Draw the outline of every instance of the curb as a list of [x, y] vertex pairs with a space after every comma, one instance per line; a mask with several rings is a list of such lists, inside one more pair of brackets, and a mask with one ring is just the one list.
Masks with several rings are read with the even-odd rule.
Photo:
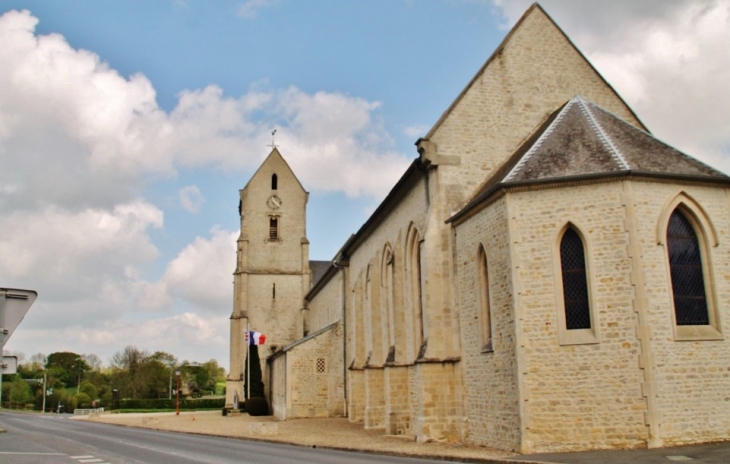
[[450, 462], [457, 462], [475, 464], [561, 464], [554, 461], [519, 460], [506, 457], [502, 458], [476, 457], [463, 457], [446, 454], [430, 454], [408, 453], [390, 450], [375, 450], [333, 445], [313, 445], [298, 443], [286, 440], [278, 440], [262, 437], [237, 437], [212, 433], [198, 432], [191, 431], [185, 432], [153, 427], [141, 427], [133, 425], [115, 423], [107, 422], [106, 424], [120, 427], [139, 428], [177, 434], [184, 434], [252, 441], [273, 444], [282, 444], [306, 448], [318, 448], [336, 451], [355, 452], [372, 455], [384, 455], [407, 458], [431, 460], [440, 460]]

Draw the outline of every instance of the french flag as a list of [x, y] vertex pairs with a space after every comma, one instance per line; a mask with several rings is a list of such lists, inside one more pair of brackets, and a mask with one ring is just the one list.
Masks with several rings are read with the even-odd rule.
[[265, 342], [266, 338], [264, 334], [254, 331], [250, 331], [247, 333], [247, 337], [249, 345], [263, 345]]

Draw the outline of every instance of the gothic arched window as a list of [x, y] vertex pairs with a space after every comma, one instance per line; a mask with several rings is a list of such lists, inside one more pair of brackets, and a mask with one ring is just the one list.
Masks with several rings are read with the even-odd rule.
[[478, 316], [480, 324], [482, 340], [482, 351], [487, 352], [493, 350], [492, 340], [491, 313], [489, 279], [488, 265], [486, 253], [482, 245], [479, 248], [477, 263], [477, 279], [479, 306], [479, 314]]
[[696, 325], [709, 325], [710, 321], [703, 273], [702, 252], [695, 229], [682, 212], [677, 209], [671, 214], [667, 228], [667, 244], [676, 322], [677, 326]]
[[560, 250], [563, 298], [565, 314], [565, 326], [566, 330], [591, 329], [591, 319], [584, 247], [582, 239], [573, 228], [569, 226], [564, 233], [560, 243]]
[[422, 287], [421, 256], [422, 251], [420, 235], [415, 226], [411, 225], [406, 240], [406, 260], [405, 264], [407, 305], [412, 333], [412, 342], [409, 348], [412, 359], [417, 358], [423, 342], [425, 338], [425, 315], [423, 309]]

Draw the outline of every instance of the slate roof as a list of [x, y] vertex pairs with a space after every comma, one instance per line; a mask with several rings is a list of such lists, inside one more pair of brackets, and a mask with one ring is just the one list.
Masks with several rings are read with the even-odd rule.
[[332, 263], [331, 261], [320, 261], [310, 260], [309, 263], [311, 274], [312, 272], [311, 285], [313, 287], [323, 277]]
[[730, 177], [679, 151], [580, 96], [576, 96], [552, 114], [494, 175], [467, 206], [449, 220], [453, 222], [501, 188], [536, 183], [550, 183], [589, 177], [605, 177], [625, 175], [675, 178], [682, 178], [688, 180], [730, 183]]

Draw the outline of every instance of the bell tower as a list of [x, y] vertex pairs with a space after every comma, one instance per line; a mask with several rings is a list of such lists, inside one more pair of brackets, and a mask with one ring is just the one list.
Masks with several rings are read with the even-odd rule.
[[240, 235], [237, 242], [237, 265], [234, 274], [234, 287], [233, 310], [230, 320], [230, 367], [227, 382], [226, 405], [233, 405], [235, 391], [239, 400], [243, 401], [243, 377], [246, 352], [245, 333], [246, 329], [263, 333], [266, 337], [266, 344], [259, 347], [264, 384], [269, 382], [265, 359], [273, 353], [273, 347], [282, 347], [300, 338], [303, 332], [302, 312], [304, 297], [310, 286], [309, 243], [306, 237], [306, 209], [308, 194], [275, 146], [266, 159], [240, 193], [239, 213], [241, 222]]

